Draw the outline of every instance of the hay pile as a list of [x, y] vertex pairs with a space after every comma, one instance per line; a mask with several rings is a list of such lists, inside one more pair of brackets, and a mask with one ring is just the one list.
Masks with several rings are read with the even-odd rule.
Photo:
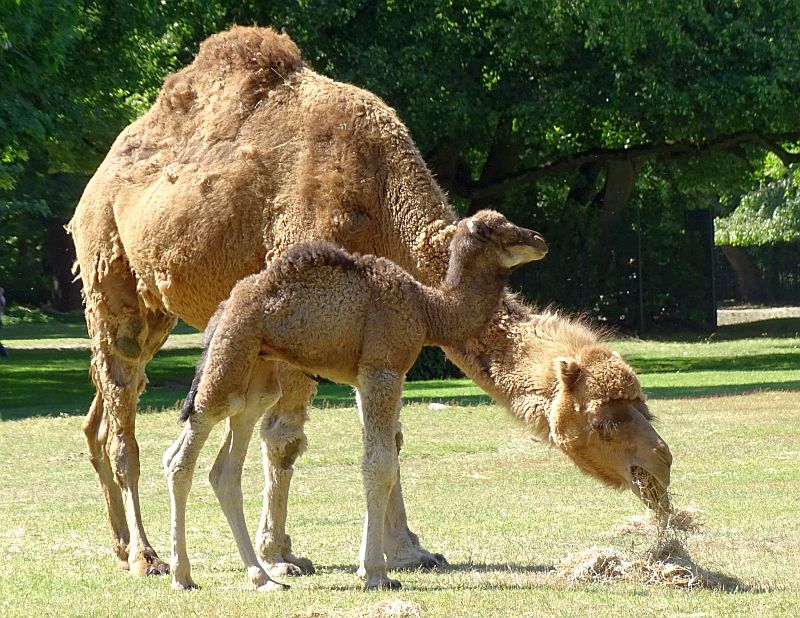
[[681, 538], [700, 529], [699, 510], [693, 507], [682, 508], [673, 506], [669, 494], [645, 470], [639, 468], [634, 470], [634, 482], [639, 490], [639, 496], [649, 509], [644, 516], [631, 517], [618, 531], [623, 534], [634, 534], [654, 537], [653, 543], [644, 553], [637, 556], [627, 556], [615, 548], [594, 546], [571, 555], [561, 562], [556, 569], [556, 578], [569, 583], [596, 581], [624, 580], [651, 585], [663, 585], [684, 588], [719, 588], [725, 583], [720, 577], [705, 570], [694, 562], [685, 548]]
[[556, 573], [558, 578], [569, 583], [596, 581], [625, 580], [650, 585], [663, 585], [684, 588], [718, 588], [723, 584], [718, 578], [700, 567], [692, 560], [680, 541], [671, 538], [649, 550], [644, 557], [632, 558], [613, 548], [595, 546], [581, 551], [566, 558], [558, 567]]

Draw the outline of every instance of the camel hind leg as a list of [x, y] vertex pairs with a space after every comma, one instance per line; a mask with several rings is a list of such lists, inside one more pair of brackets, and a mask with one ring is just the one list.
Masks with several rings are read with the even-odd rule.
[[136, 293], [135, 281], [124, 260], [114, 260], [104, 277], [91, 286], [85, 285], [87, 327], [92, 338], [91, 375], [97, 391], [84, 425], [90, 460], [97, 472], [106, 504], [113, 537], [113, 547], [121, 567], [138, 576], [168, 572], [168, 565], [159, 559], [146, 537], [141, 518], [138, 489], [139, 469], [139, 451], [135, 436], [135, 416], [139, 397], [146, 384], [144, 367], [160, 347], [174, 324], [175, 318], [167, 313], [149, 311], [143, 307]]
[[307, 441], [304, 431], [309, 399], [316, 389], [316, 383], [287, 364], [280, 364], [281, 399], [263, 416], [260, 430], [262, 459], [264, 468], [265, 484], [262, 513], [256, 537], [259, 555], [272, 577], [295, 576], [312, 574], [316, 571], [309, 559], [293, 555], [291, 537], [286, 532], [286, 525], [289, 489], [296, 459], [306, 450]]
[[[407, 516], [404, 504], [400, 475], [400, 469], [398, 465], [396, 479], [391, 491], [387, 505], [384, 532], [384, 550], [387, 560], [388, 569], [439, 569], [447, 567], [448, 563], [443, 554], [429, 552], [421, 546], [418, 537], [408, 526]], [[402, 426], [398, 421], [395, 437], [396, 450], [399, 456], [403, 443]]]

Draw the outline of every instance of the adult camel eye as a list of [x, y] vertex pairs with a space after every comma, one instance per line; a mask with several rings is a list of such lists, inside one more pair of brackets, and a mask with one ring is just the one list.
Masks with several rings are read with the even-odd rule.
[[618, 423], [612, 420], [608, 419], [601, 419], [593, 422], [593, 429], [604, 437], [608, 436], [614, 432], [618, 427]]

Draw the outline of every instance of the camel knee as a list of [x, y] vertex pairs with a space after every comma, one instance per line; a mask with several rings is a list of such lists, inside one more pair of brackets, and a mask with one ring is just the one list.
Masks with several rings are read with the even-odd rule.
[[281, 469], [291, 469], [297, 458], [307, 449], [307, 438], [302, 428], [286, 422], [280, 416], [265, 418], [261, 428], [261, 437], [264, 444], [267, 458], [270, 464]]
[[147, 332], [147, 328], [146, 321], [138, 315], [133, 314], [131, 315], [124, 315], [118, 322], [114, 346], [124, 357], [132, 359], [138, 359], [142, 356], [144, 342]]
[[378, 489], [382, 491], [389, 491], [395, 482], [398, 465], [397, 452], [390, 448], [381, 448], [379, 449], [371, 449], [366, 453], [362, 462], [362, 476], [366, 490]]
[[307, 449], [307, 440], [304, 434], [302, 437], [286, 442], [280, 444], [275, 447], [270, 446], [267, 450], [267, 455], [270, 463], [276, 467], [282, 469], [292, 469], [297, 458]]

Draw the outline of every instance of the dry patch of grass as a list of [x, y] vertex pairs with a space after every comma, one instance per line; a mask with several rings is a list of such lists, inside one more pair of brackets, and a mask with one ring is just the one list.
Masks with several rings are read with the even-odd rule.
[[324, 612], [314, 611], [310, 613], [302, 613], [294, 614], [291, 618], [420, 618], [424, 615], [421, 607], [418, 603], [397, 599], [391, 599], [382, 601], [353, 610], [347, 611], [342, 611]]

